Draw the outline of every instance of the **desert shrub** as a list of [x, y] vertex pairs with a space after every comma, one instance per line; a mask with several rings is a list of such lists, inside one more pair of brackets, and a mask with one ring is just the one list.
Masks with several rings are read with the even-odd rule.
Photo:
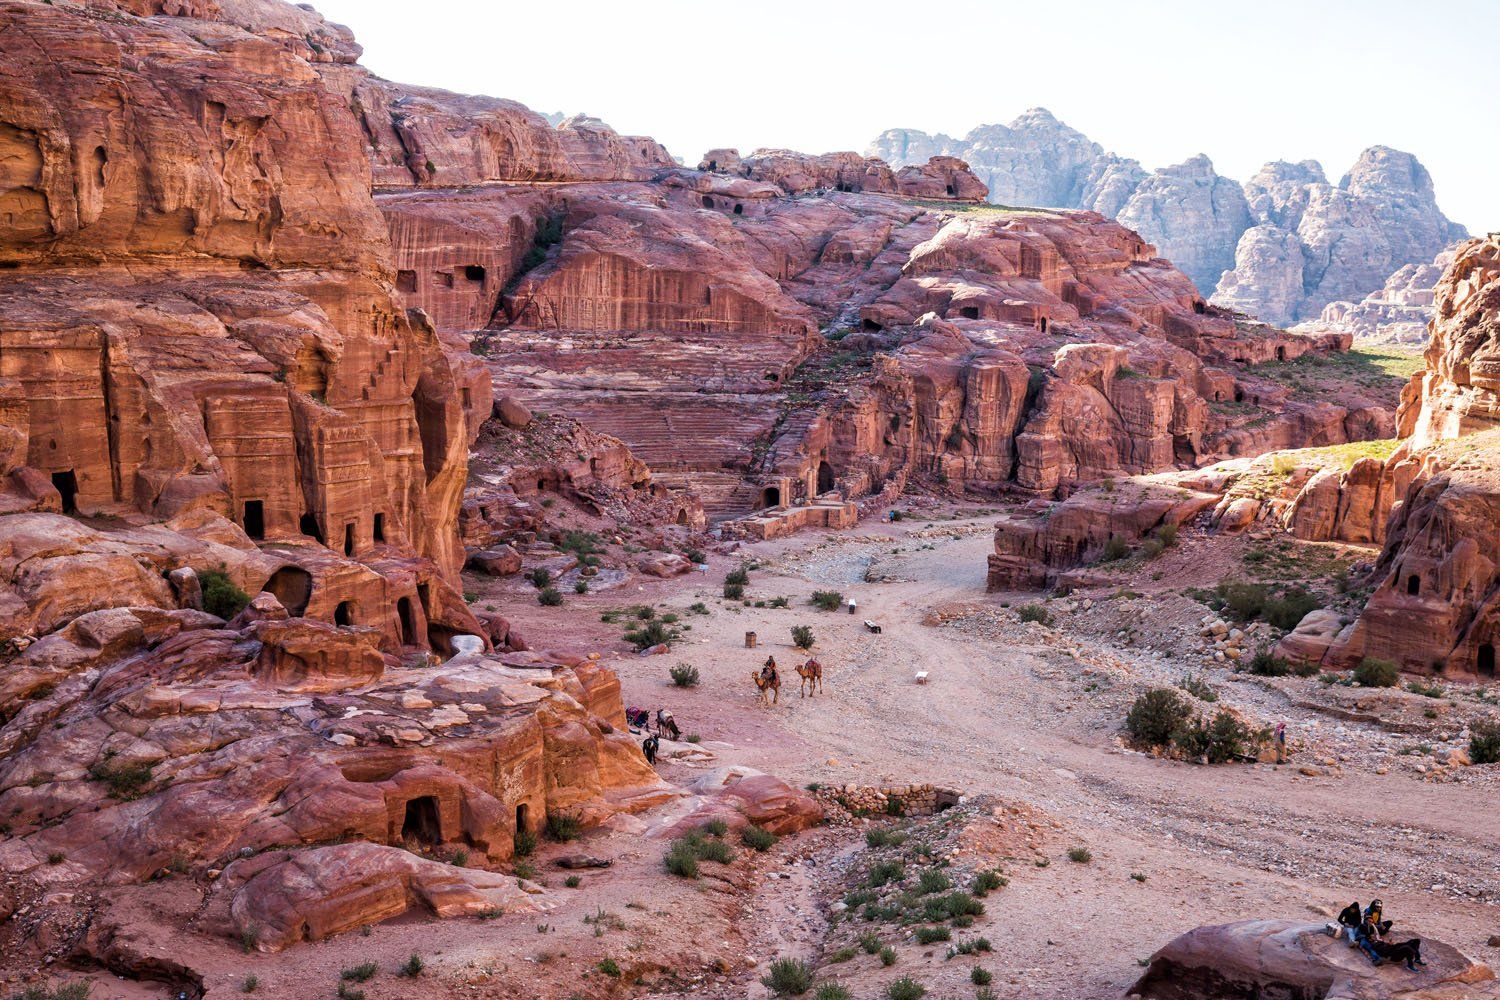
[[1427, 684], [1416, 681], [1411, 681], [1406, 686], [1406, 691], [1426, 697], [1437, 699], [1445, 696], [1445, 691], [1439, 683]]
[[587, 580], [579, 579], [574, 583], [574, 592], [581, 595], [589, 593], [589, 585]]
[[1069, 849], [1068, 854], [1069, 859], [1075, 863], [1086, 864], [1091, 862], [1093, 857], [1091, 852], [1087, 847], [1080, 846]]
[[581, 876], [575, 874], [567, 876], [564, 881], [567, 888], [578, 888], [581, 884], [582, 880]]
[[759, 852], [768, 851], [778, 840], [777, 836], [764, 828], [752, 824], [743, 828], [740, 834], [741, 842], [747, 847]]
[[642, 605], [634, 608], [634, 614], [637, 619], [643, 621], [648, 621], [652, 619], [656, 616], [655, 608], [648, 605]]
[[1164, 548], [1173, 546], [1177, 541], [1179, 529], [1177, 524], [1166, 523], [1157, 528], [1153, 535], [1154, 538], [1161, 543]]
[[699, 870], [697, 853], [693, 846], [685, 841], [680, 840], [673, 843], [664, 857], [664, 865], [669, 873], [682, 878], [696, 879], [699, 875]]
[[1291, 666], [1289, 662], [1282, 658], [1275, 655], [1269, 646], [1259, 648], [1246, 663], [1245, 669], [1254, 675], [1278, 677], [1288, 675], [1291, 671]]
[[1199, 675], [1185, 675], [1178, 683], [1178, 687], [1202, 701], [1213, 703], [1218, 700], [1218, 695], [1211, 685]]
[[697, 668], [687, 663], [679, 663], [671, 668], [669, 672], [674, 685], [683, 688], [689, 688], [694, 687], [699, 683], [700, 675]]
[[925, 926], [917, 928], [915, 935], [916, 939], [919, 944], [925, 945], [941, 941], [949, 941], [951, 937], [951, 931], [947, 926]]
[[689, 548], [684, 551], [684, 555], [691, 563], [700, 564], [707, 562], [707, 558], [705, 554], [702, 550], [695, 548]]
[[342, 969], [340, 976], [341, 980], [364, 982], [374, 977], [378, 971], [377, 963], [370, 961], [353, 967]]
[[704, 602], [696, 602], [689, 606], [689, 611], [698, 614], [706, 615], [710, 614], [708, 607]]
[[893, 946], [885, 945], [879, 949], [878, 955], [882, 965], [888, 967], [894, 964], [897, 959], [897, 954]]
[[881, 886], [901, 880], [905, 874], [904, 864], [898, 860], [884, 860], [872, 866], [865, 883], [872, 888]]
[[1266, 585], [1240, 582], [1222, 581], [1217, 588], [1217, 595], [1222, 600], [1225, 610], [1238, 621], [1247, 622], [1259, 617], [1264, 609], [1268, 598]]
[[904, 977], [889, 984], [886, 989], [887, 1000], [920, 1000], [926, 993], [926, 988], [910, 977]]
[[785, 608], [789, 607], [789, 598], [785, 596], [779, 596], [771, 599], [768, 603], [769, 608]]
[[1399, 667], [1392, 661], [1366, 656], [1353, 671], [1353, 679], [1364, 687], [1394, 687], [1399, 679]]
[[221, 569], [204, 571], [199, 577], [205, 611], [226, 621], [232, 619], [249, 604], [251, 597], [231, 580], [227, 573]]
[[582, 820], [577, 814], [563, 812], [549, 812], [546, 816], [546, 832], [550, 839], [559, 842], [566, 842], [574, 840], [580, 835], [582, 828]]
[[563, 601], [563, 595], [555, 588], [548, 586], [541, 589], [538, 593], [538, 601], [541, 606], [554, 607], [562, 605]]
[[1200, 719], [1185, 724], [1172, 735], [1173, 743], [1184, 756], [1190, 758], [1206, 758], [1210, 764], [1219, 764], [1227, 762], [1243, 754], [1250, 736], [1248, 728], [1232, 713], [1220, 710], [1208, 723]]
[[941, 896], [930, 896], [923, 901], [923, 914], [925, 919], [935, 922], [962, 916], [978, 916], [984, 914], [984, 904], [966, 892], [954, 891]]
[[676, 637], [670, 627], [658, 620], [652, 620], [637, 629], [628, 631], [624, 634], [624, 639], [632, 644], [638, 651], [647, 649], [660, 644], [669, 643]]
[[985, 986], [991, 983], [993, 978], [992, 974], [978, 965], [971, 969], [970, 979], [973, 984], [979, 986]]
[[239, 932], [239, 941], [242, 951], [247, 954], [257, 949], [260, 931], [258, 925], [252, 923], [241, 928]]
[[1157, 688], [1140, 695], [1133, 704], [1127, 716], [1126, 727], [1132, 737], [1153, 746], [1166, 745], [1172, 738], [1173, 734], [1187, 723], [1192, 711], [1187, 701], [1173, 689]]
[[1129, 555], [1130, 549], [1129, 543], [1122, 537], [1112, 535], [1105, 544], [1101, 557], [1101, 562], [1108, 562], [1119, 561]]
[[398, 971], [398, 974], [410, 978], [415, 978], [421, 975], [425, 968], [425, 961], [415, 952], [410, 954], [409, 958], [401, 967]]
[[942, 870], [935, 868], [921, 870], [918, 879], [918, 893], [924, 895], [946, 891], [952, 887], [952, 880]]
[[1296, 627], [1307, 614], [1318, 607], [1320, 603], [1313, 595], [1302, 589], [1295, 588], [1279, 596], [1270, 598], [1265, 603], [1261, 616], [1273, 626], [1284, 631], [1290, 631]]
[[1156, 558], [1164, 551], [1165, 547], [1159, 539], [1153, 538], [1149, 538], [1142, 544], [1141, 549], [1142, 555], [1144, 559], [1149, 560]]
[[259, 986], [258, 975], [252, 974], [246, 977], [241, 986], [241, 992], [246, 993], [255, 993]]
[[725, 575], [724, 584], [744, 586], [749, 580], [747, 568], [743, 565]]
[[1046, 625], [1050, 624], [1051, 620], [1050, 612], [1044, 605], [1035, 603], [1020, 605], [1017, 611], [1022, 622], [1034, 622]]
[[992, 945], [986, 937], [980, 937], [962, 941], [949, 948], [948, 959], [958, 955], [967, 955], [979, 953], [986, 953], [992, 951]]
[[981, 897], [992, 891], [1002, 888], [1008, 884], [1008, 879], [996, 870], [986, 870], [976, 873], [972, 881], [970, 890], [973, 895]]
[[701, 825], [701, 830], [710, 836], [721, 837], [728, 831], [728, 826], [726, 820], [715, 818], [709, 820]]
[[515, 835], [514, 840], [514, 846], [515, 854], [520, 857], [526, 857], [533, 853], [538, 843], [537, 835], [529, 829], [519, 829]]
[[1469, 754], [1473, 764], [1488, 764], [1500, 762], [1500, 723], [1486, 720], [1474, 723], [1471, 727], [1470, 747]]
[[550, 570], [544, 567], [536, 567], [528, 574], [528, 578], [532, 585], [538, 589], [544, 588], [550, 585], [552, 577]]
[[575, 530], [569, 530], [564, 532], [561, 538], [556, 544], [559, 549], [572, 552], [581, 559], [603, 551], [602, 539], [596, 534], [592, 532]]
[[859, 936], [858, 941], [861, 948], [866, 954], [873, 955], [879, 952], [882, 946], [881, 942], [876, 934], [872, 932], [864, 932]]
[[794, 644], [798, 649], [809, 650], [815, 642], [812, 627], [804, 625], [792, 626], [790, 631]]
[[140, 797], [153, 778], [152, 765], [145, 763], [115, 763], [112, 759], [112, 753], [107, 752], [105, 758], [90, 767], [89, 774], [91, 779], [103, 783], [108, 786], [110, 796], [121, 801], [130, 801]]
[[738, 600], [743, 598], [744, 588], [743, 584], [726, 582], [723, 587], [723, 597], [727, 599]]
[[791, 996], [804, 994], [812, 987], [813, 969], [809, 964], [793, 958], [784, 958], [773, 961], [767, 975], [762, 978], [761, 982], [777, 996]]
[[844, 598], [841, 592], [829, 590], [820, 590], [814, 592], [808, 602], [824, 611], [835, 611], [843, 605]]
[[816, 1000], [851, 1000], [852, 994], [847, 988], [836, 982], [829, 982], [819, 985], [814, 994]]

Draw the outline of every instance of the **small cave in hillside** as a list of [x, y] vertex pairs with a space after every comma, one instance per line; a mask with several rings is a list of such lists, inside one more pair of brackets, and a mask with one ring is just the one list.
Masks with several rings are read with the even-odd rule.
[[414, 294], [418, 289], [416, 272], [413, 270], [406, 270], [398, 270], [396, 284], [397, 290], [406, 294]]
[[1283, 362], [1287, 360], [1287, 355], [1285, 346], [1277, 346], [1276, 351], [1276, 356], [1277, 360]]
[[480, 283], [484, 282], [486, 275], [486, 268], [481, 265], [471, 264], [464, 267], [464, 275], [466, 280], [470, 282]]
[[76, 514], [77, 477], [73, 469], [51, 473], [51, 483], [60, 495], [62, 512], [66, 514]]
[[879, 323], [869, 318], [864, 318], [861, 323], [861, 329], [867, 332], [880, 332], [884, 327]]
[[441, 825], [437, 799], [433, 796], [420, 796], [406, 802], [401, 837], [403, 841], [413, 842], [426, 847], [436, 847], [441, 841]]
[[1495, 646], [1491, 643], [1484, 643], [1478, 646], [1476, 656], [1476, 671], [1481, 677], [1490, 678], [1495, 677]]
[[297, 566], [283, 566], [270, 576], [262, 589], [272, 594], [292, 617], [301, 617], [307, 608], [313, 588], [313, 577], [307, 570]]
[[373, 518], [373, 538], [376, 543], [383, 543], [386, 541], [385, 530], [385, 513], [376, 512]]
[[342, 601], [336, 607], [334, 613], [334, 623], [339, 626], [352, 626], [354, 623], [353, 603], [349, 601]]
[[247, 535], [252, 539], [259, 540], [264, 539], [265, 533], [264, 501], [260, 500], [246, 500], [243, 506], [242, 525]]
[[781, 501], [781, 493], [779, 487], [767, 487], [762, 490], [760, 507], [765, 508], [772, 508], [780, 505]]
[[963, 306], [959, 311], [962, 318], [975, 320], [979, 319], [979, 308], [976, 306]]
[[679, 509], [675, 519], [676, 524], [684, 526], [688, 525], [689, 521], [686, 509]]
[[702, 207], [708, 209], [714, 208], [714, 201], [710, 196], [704, 195], [701, 199]]
[[956, 196], [956, 190], [954, 185], [950, 184], [946, 186], [946, 192], [949, 197], [953, 197]]
[[817, 493], [821, 495], [832, 491], [835, 487], [835, 476], [834, 471], [827, 461], [819, 462], [817, 470]]
[[1206, 304], [1201, 300], [1195, 300], [1193, 304], [1193, 310], [1195, 314], [1202, 315], [1206, 314]]
[[320, 544], [324, 544], [324, 537], [319, 525], [317, 516], [310, 511], [301, 515], [299, 522], [299, 530], [301, 534], [313, 538]]
[[1412, 574], [1407, 578], [1406, 591], [1409, 596], [1419, 596], [1421, 585], [1419, 574]]
[[350, 557], [354, 556], [356, 551], [356, 525], [353, 521], [345, 525], [344, 542], [344, 552], [345, 556]]
[[416, 625], [410, 597], [403, 596], [397, 600], [397, 609], [399, 641], [402, 646], [413, 645], [416, 633]]
[[744, 207], [742, 203], [736, 203], [732, 212], [736, 215], [743, 215]]

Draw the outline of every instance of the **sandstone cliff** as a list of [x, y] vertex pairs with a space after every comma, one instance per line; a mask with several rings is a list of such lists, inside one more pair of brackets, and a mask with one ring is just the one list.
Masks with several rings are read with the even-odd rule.
[[1338, 185], [1330, 184], [1316, 161], [1270, 163], [1243, 185], [1217, 175], [1205, 156], [1149, 173], [1137, 162], [1108, 152], [1043, 109], [1030, 109], [1008, 125], [982, 125], [960, 139], [907, 129], [888, 130], [870, 143], [869, 152], [899, 166], [942, 154], [968, 160], [997, 203], [1090, 209], [1119, 219], [1156, 246], [1217, 303], [1278, 325], [1313, 319], [1332, 301], [1358, 301], [1377, 290], [1401, 267], [1422, 264], [1466, 233], [1438, 210], [1428, 172], [1409, 154], [1377, 145], [1366, 150]]

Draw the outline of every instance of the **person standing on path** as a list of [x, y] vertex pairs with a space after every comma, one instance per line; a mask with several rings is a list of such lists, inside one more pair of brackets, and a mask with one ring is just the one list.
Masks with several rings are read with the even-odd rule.
[[1279, 722], [1275, 729], [1275, 734], [1276, 764], [1284, 764], [1286, 761], [1286, 726], [1285, 722]]

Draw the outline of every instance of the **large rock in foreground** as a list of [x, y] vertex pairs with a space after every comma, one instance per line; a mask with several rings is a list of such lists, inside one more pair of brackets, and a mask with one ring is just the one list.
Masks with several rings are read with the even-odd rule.
[[[1471, 961], [1453, 947], [1426, 938], [1421, 944], [1426, 966], [1414, 972], [1399, 965], [1372, 966], [1363, 953], [1325, 934], [1323, 925], [1281, 920], [1255, 920], [1197, 928], [1173, 940], [1153, 955], [1147, 970], [1128, 995], [1151, 1000], [1247, 1000], [1276, 997], [1291, 1000], [1381, 1000], [1399, 997], [1414, 1000], [1500, 997], [1500, 987], [1489, 967]], [[1398, 941], [1421, 935], [1397, 933], [1392, 938]]]

